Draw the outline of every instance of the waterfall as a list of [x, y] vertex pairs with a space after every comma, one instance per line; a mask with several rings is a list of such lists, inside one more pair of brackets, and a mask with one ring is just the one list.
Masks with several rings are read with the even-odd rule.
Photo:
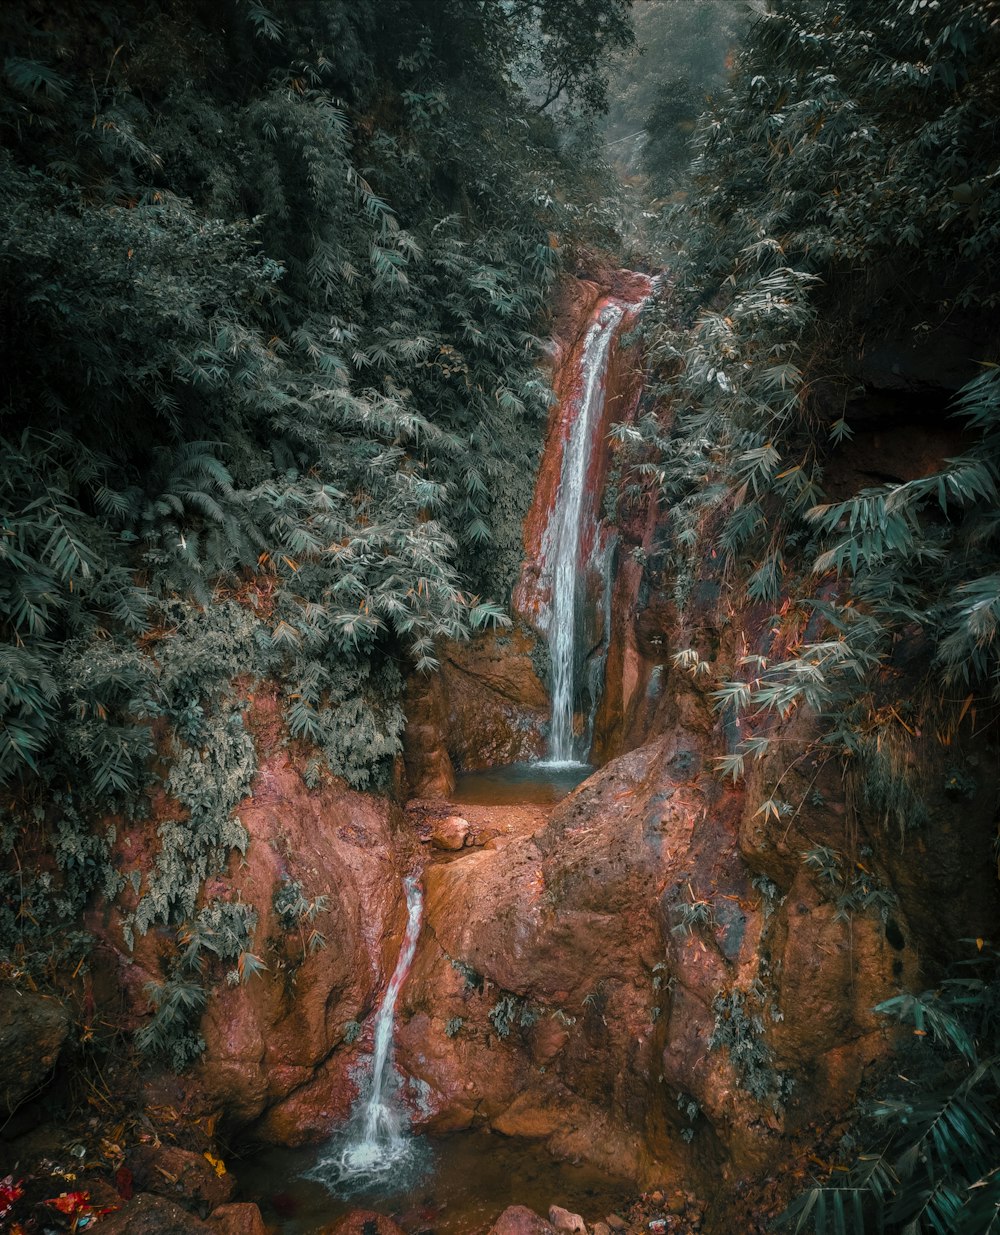
[[396, 1001], [413, 959], [421, 927], [422, 893], [416, 877], [409, 876], [403, 881], [408, 914], [406, 930], [396, 965], [374, 1023], [371, 1076], [359, 1099], [343, 1137], [338, 1138], [336, 1151], [318, 1162], [308, 1175], [331, 1185], [339, 1191], [356, 1191], [375, 1184], [391, 1172], [395, 1176], [412, 1159], [414, 1143], [407, 1135], [408, 1119], [399, 1098], [400, 1078], [393, 1065], [393, 1038]]
[[580, 551], [585, 492], [595, 428], [600, 422], [603, 409], [605, 379], [612, 341], [625, 312], [625, 305], [609, 304], [602, 309], [588, 331], [581, 356], [582, 389], [577, 414], [573, 419], [563, 456], [560, 480], [549, 530], [550, 543], [548, 553], [552, 576], [552, 596], [548, 630], [551, 672], [552, 717], [550, 735], [550, 763], [565, 764], [576, 761], [573, 725], [576, 685], [578, 616], [581, 605], [579, 580], [581, 571]]

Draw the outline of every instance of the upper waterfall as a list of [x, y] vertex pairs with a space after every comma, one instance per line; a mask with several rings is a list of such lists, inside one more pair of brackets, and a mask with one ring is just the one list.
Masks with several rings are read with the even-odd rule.
[[572, 422], [563, 457], [560, 481], [549, 529], [548, 559], [553, 577], [549, 635], [551, 670], [552, 719], [550, 734], [550, 759], [557, 763], [575, 762], [574, 707], [576, 695], [577, 638], [582, 521], [586, 486], [595, 428], [600, 423], [604, 399], [604, 386], [612, 340], [625, 312], [625, 306], [612, 302], [601, 309], [586, 336], [581, 357], [582, 388], [578, 409]]

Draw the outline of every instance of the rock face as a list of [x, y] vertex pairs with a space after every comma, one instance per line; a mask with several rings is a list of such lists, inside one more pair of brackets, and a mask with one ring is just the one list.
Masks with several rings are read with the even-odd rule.
[[466, 643], [447, 642], [441, 650], [441, 672], [429, 678], [411, 680], [407, 694], [404, 756], [411, 795], [418, 797], [447, 796], [454, 787], [454, 770], [468, 770], [535, 759], [545, 750], [543, 731], [548, 719], [548, 697], [532, 659], [538, 645], [533, 635], [520, 628], [483, 634]]
[[42, 1088], [50, 1076], [69, 1031], [69, 1018], [65, 1008], [58, 1001], [30, 992], [23, 992], [10, 988], [0, 988], [0, 1110], [5, 1118], [11, 1114], [27, 1099]]
[[[258, 1134], [284, 1144], [300, 1143], [324, 1134], [346, 1117], [355, 1092], [347, 1071], [357, 1052], [333, 1050], [344, 1041], [350, 1024], [362, 1024], [374, 1009], [395, 960], [395, 944], [406, 916], [401, 892], [406, 847], [400, 844], [398, 811], [388, 802], [334, 788], [318, 793], [308, 791], [292, 765], [265, 766], [252, 800], [240, 814], [253, 839], [246, 868], [232, 872], [232, 892], [260, 908], [259, 938], [269, 941], [265, 957], [277, 972], [265, 981], [252, 981], [219, 993], [202, 1025], [207, 1050], [199, 1066], [202, 1082], [213, 1101], [244, 1123], [265, 1113]], [[288, 878], [301, 882], [307, 897], [326, 896], [326, 907], [307, 927], [288, 929], [274, 909], [274, 897]], [[307, 934], [314, 928], [323, 932], [327, 945], [313, 952]]]
[[[411, 793], [418, 797], [446, 796], [454, 786], [454, 772], [537, 759], [546, 751], [550, 706], [542, 663], [547, 657], [544, 638], [551, 598], [551, 566], [546, 560], [547, 529], [560, 482], [564, 452], [581, 391], [580, 365], [587, 331], [604, 305], [633, 305], [650, 292], [650, 279], [628, 271], [605, 272], [606, 284], [583, 279], [567, 280], [556, 314], [555, 340], [550, 358], [552, 386], [556, 397], [550, 417], [532, 503], [524, 523], [524, 565], [510, 605], [522, 623], [512, 631], [480, 635], [466, 644], [448, 643], [441, 650], [441, 673], [434, 678], [411, 681], [406, 702], [405, 760]], [[581, 512], [582, 628], [581, 681], [599, 684], [608, 647], [608, 591], [614, 557], [615, 531], [601, 520], [601, 499], [614, 458], [607, 440], [610, 424], [633, 417], [642, 391], [642, 371], [635, 350], [614, 346], [611, 351], [606, 375], [603, 414], [594, 428], [594, 439], [585, 488], [591, 499]], [[634, 324], [634, 314], [627, 313], [618, 331], [619, 338]], [[593, 712], [597, 698], [586, 699], [585, 712]], [[588, 719], [582, 712], [576, 722], [581, 729]]]
[[[414, 848], [404, 828], [402, 811], [386, 798], [352, 792], [332, 779], [314, 790], [306, 786], [294, 759], [267, 728], [276, 712], [270, 699], [257, 699], [253, 719], [261, 738], [261, 766], [250, 797], [238, 811], [250, 838], [246, 854], [235, 856], [226, 875], [207, 882], [203, 896], [252, 904], [259, 916], [252, 947], [268, 968], [243, 983], [228, 985], [223, 973], [211, 975], [213, 992], [199, 1027], [206, 1051], [179, 1082], [196, 1112], [218, 1114], [231, 1130], [254, 1128], [261, 1140], [293, 1145], [322, 1138], [346, 1118], [357, 1091], [350, 1072], [360, 1052], [369, 1048], [360, 1027], [368, 1025], [392, 970], [406, 915], [402, 884]], [[160, 957], [167, 941], [153, 933], [137, 938], [134, 954], [125, 949], [116, 913], [94, 923], [102, 940], [95, 957], [97, 995], [110, 1000], [117, 989], [130, 990], [136, 1023], [142, 1023], [144, 983], [161, 977]], [[311, 919], [290, 917], [279, 899], [291, 889], [321, 906]], [[149, 829], [144, 834], [123, 832], [119, 843], [135, 852]]]
[[[426, 870], [426, 923], [398, 1019], [398, 1057], [404, 1073], [418, 1079], [423, 1095], [420, 1122], [443, 1131], [485, 1122], [501, 1133], [537, 1138], [558, 1153], [581, 1156], [645, 1182], [702, 1178], [723, 1161], [740, 1174], [772, 1167], [783, 1151], [784, 1135], [848, 1106], [860, 1080], [891, 1044], [873, 1005], [921, 982], [919, 941], [930, 923], [916, 896], [902, 895], [889, 920], [858, 910], [845, 920], [800, 857], [810, 844], [844, 848], [846, 827], [838, 771], [818, 778], [817, 805], [796, 821], [774, 820], [763, 835], [755, 800], [722, 785], [705, 765], [712, 713], [695, 699], [684, 706], [693, 717], [701, 707], [705, 730], [680, 727], [610, 764], [559, 806], [545, 828]], [[462, 1028], [449, 1038], [445, 1022], [460, 1018]]]
[[557, 568], [555, 556], [558, 519], [558, 499], [566, 453], [572, 439], [573, 427], [587, 401], [585, 372], [590, 328], [611, 308], [623, 314], [614, 333], [601, 381], [604, 395], [591, 426], [579, 521], [575, 671], [574, 729], [577, 734], [587, 732], [602, 692], [605, 664], [612, 638], [610, 592], [614, 576], [618, 531], [604, 516], [604, 498], [614, 464], [614, 451], [608, 437], [612, 424], [633, 420], [642, 391], [643, 375], [640, 353], [622, 343], [636, 322], [636, 305], [651, 292], [651, 282], [639, 274], [613, 281], [610, 289], [580, 287], [571, 328], [566, 332], [569, 345], [558, 358], [552, 383], [557, 398], [551, 415], [532, 505], [524, 524], [525, 561], [512, 598], [512, 608], [531, 628], [547, 636], [553, 617], [553, 590]]

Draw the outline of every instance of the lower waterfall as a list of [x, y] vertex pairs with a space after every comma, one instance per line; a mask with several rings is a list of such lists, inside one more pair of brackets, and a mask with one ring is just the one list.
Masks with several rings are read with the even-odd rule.
[[370, 1080], [364, 1088], [343, 1136], [337, 1140], [334, 1153], [320, 1159], [308, 1175], [341, 1191], [352, 1191], [372, 1185], [390, 1172], [396, 1173], [414, 1158], [415, 1142], [408, 1134], [408, 1118], [400, 1096], [401, 1080], [393, 1064], [393, 1037], [395, 1008], [399, 992], [411, 965], [420, 932], [423, 902], [422, 892], [417, 877], [409, 876], [403, 881], [408, 914], [406, 931], [393, 974], [375, 1019]]

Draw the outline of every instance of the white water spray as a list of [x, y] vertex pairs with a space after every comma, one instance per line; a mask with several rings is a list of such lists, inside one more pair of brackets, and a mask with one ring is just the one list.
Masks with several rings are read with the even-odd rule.
[[570, 429], [563, 457], [559, 486], [548, 534], [551, 538], [552, 588], [551, 614], [548, 629], [551, 672], [552, 714], [550, 737], [550, 764], [570, 764], [575, 761], [573, 723], [576, 682], [577, 625], [580, 607], [579, 586], [580, 568], [581, 516], [595, 428], [600, 421], [604, 400], [604, 385], [612, 341], [626, 310], [622, 305], [610, 304], [603, 308], [586, 336], [581, 358], [583, 386], [579, 409]]
[[422, 893], [416, 877], [408, 876], [404, 882], [408, 916], [406, 931], [393, 974], [375, 1019], [371, 1077], [370, 1084], [359, 1100], [338, 1152], [320, 1161], [308, 1174], [341, 1189], [356, 1191], [376, 1184], [390, 1172], [397, 1173], [413, 1156], [414, 1141], [407, 1135], [407, 1117], [398, 1096], [400, 1078], [393, 1065], [394, 1014], [398, 995], [412, 962], [421, 927]]

